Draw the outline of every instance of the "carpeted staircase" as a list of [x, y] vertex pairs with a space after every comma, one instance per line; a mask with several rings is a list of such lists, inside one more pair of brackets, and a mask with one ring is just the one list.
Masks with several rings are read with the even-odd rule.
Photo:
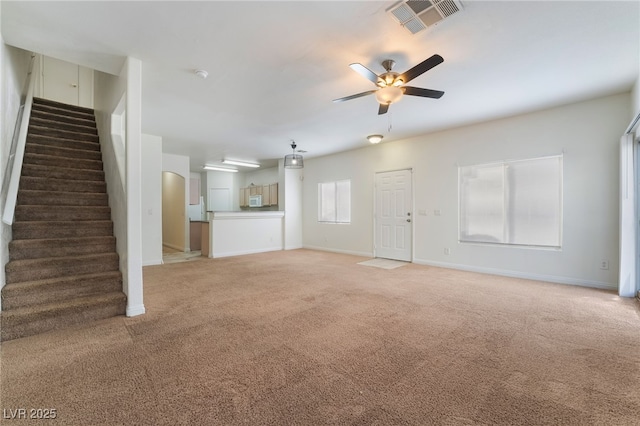
[[12, 229], [13, 239], [9, 245], [9, 261], [6, 266], [6, 284], [2, 291], [2, 308], [0, 328], [0, 340], [4, 341], [40, 333], [90, 321], [125, 314], [126, 297], [122, 292], [122, 276], [119, 270], [119, 259], [116, 251], [100, 148], [93, 110], [35, 98], [31, 115], [14, 222]]

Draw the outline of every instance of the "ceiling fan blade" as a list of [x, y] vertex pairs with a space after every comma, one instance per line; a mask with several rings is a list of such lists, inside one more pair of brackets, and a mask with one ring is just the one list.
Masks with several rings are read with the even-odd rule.
[[388, 109], [390, 104], [380, 104], [379, 108], [378, 115], [381, 115], [387, 113]]
[[404, 86], [403, 89], [405, 95], [417, 96], [438, 99], [443, 96], [444, 92], [435, 90], [421, 88], [413, 87], [408, 87]]
[[443, 62], [443, 58], [439, 55], [436, 54], [425, 60], [407, 71], [397, 78], [402, 79], [403, 83], [405, 84], [427, 71]]
[[359, 63], [353, 63], [349, 65], [352, 69], [364, 77], [372, 82], [377, 85], [378, 81], [380, 80], [379, 78], [374, 72], [367, 68], [363, 65]]
[[341, 102], [361, 97], [375, 93], [378, 90], [372, 90], [364, 92], [348, 96], [342, 98], [334, 99], [333, 102]]

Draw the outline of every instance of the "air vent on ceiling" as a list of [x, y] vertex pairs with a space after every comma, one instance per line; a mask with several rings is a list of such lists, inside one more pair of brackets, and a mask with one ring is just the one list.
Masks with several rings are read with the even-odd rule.
[[391, 7], [388, 11], [395, 20], [411, 33], [415, 34], [429, 27], [437, 24], [444, 19], [463, 10], [461, 3], [457, 0], [407, 0], [399, 3]]

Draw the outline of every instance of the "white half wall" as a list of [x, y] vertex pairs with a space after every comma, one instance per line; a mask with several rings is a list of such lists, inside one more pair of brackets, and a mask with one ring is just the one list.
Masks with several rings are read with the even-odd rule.
[[[305, 247], [352, 253], [373, 253], [373, 186], [375, 172], [411, 168], [414, 172], [414, 262], [419, 263], [557, 282], [615, 289], [618, 281], [619, 141], [620, 135], [628, 125], [630, 94], [626, 93], [430, 134], [410, 139], [384, 143], [326, 157], [305, 159], [303, 213], [303, 242]], [[532, 158], [564, 153], [564, 179], [563, 245], [561, 250], [547, 250], [496, 245], [467, 244], [458, 242], [458, 166], [491, 162], [499, 160]], [[317, 221], [317, 183], [350, 178], [352, 195], [352, 224], [322, 224]], [[599, 269], [602, 260], [608, 260], [609, 269]]]
[[142, 177], [142, 261], [143, 266], [162, 264], [162, 152], [162, 138], [158, 136], [143, 134], [141, 147], [142, 151], [141, 171]]
[[[32, 53], [6, 45], [0, 35], [0, 146], [0, 188], [4, 188], [8, 183], [5, 178], [15, 126], [22, 97], [26, 94], [25, 82], [27, 81], [27, 75]], [[0, 288], [5, 286], [5, 266], [9, 260], [8, 245], [12, 238], [11, 227], [0, 221]], [[6, 195], [3, 190], [0, 202], [0, 211], [4, 210]]]
[[[127, 58], [120, 74], [116, 76], [96, 71], [95, 76], [94, 96], [96, 119], [103, 157], [104, 168], [116, 241], [116, 248], [120, 258], [120, 268], [123, 274], [123, 290], [127, 297], [127, 317], [145, 313], [143, 301], [141, 222], [141, 62], [134, 58]], [[111, 116], [123, 95], [126, 95], [126, 164], [125, 183], [121, 180], [111, 134]]]

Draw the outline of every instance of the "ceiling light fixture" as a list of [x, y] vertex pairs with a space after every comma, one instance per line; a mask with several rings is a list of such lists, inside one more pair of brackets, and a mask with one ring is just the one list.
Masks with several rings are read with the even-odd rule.
[[237, 169], [233, 169], [225, 168], [214, 166], [204, 165], [202, 169], [214, 171], [219, 171], [236, 173], [239, 171]]
[[396, 86], [386, 86], [377, 90], [375, 93], [376, 100], [381, 104], [388, 105], [395, 102], [399, 101], [402, 97], [403, 91], [400, 87]]
[[206, 79], [208, 76], [208, 72], [205, 70], [201, 70], [195, 70], [194, 73], [199, 77], [203, 79]]
[[303, 159], [302, 155], [295, 153], [295, 150], [297, 146], [294, 140], [291, 140], [291, 147], [294, 153], [290, 154], [284, 156], [284, 168], [291, 169], [298, 169], [304, 167]]
[[373, 144], [375, 144], [380, 143], [383, 138], [383, 136], [378, 134], [374, 135], [371, 135], [367, 136], [368, 141]]
[[240, 161], [223, 159], [221, 163], [227, 164], [245, 167], [257, 168], [261, 166], [259, 164], [244, 162]]

